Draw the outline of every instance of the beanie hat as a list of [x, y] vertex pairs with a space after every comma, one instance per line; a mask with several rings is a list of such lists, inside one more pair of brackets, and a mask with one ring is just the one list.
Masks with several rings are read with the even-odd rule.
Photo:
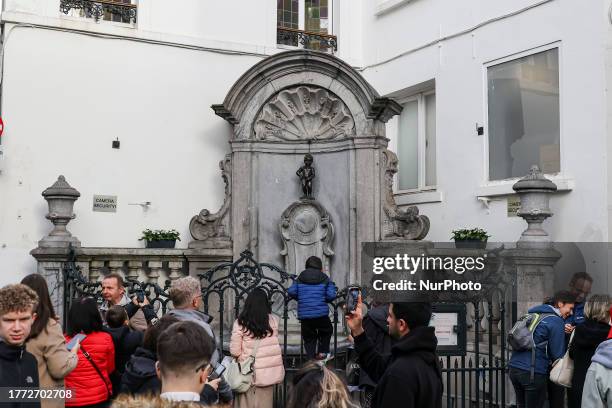
[[320, 258], [316, 256], [310, 256], [306, 261], [305, 267], [307, 268], [311, 268], [315, 269], [322, 270], [322, 262]]

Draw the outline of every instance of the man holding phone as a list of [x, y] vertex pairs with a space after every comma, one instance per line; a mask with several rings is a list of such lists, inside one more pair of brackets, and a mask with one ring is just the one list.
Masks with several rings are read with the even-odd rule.
[[[25, 343], [30, 333], [32, 325], [36, 317], [35, 310], [38, 303], [38, 295], [26, 285], [19, 284], [4, 286], [0, 291], [0, 386], [14, 389], [39, 388], [39, 379], [37, 362], [36, 358], [25, 349]], [[28, 403], [19, 402], [11, 403], [3, 403], [2, 407], [40, 407], [40, 401]], [[4, 398], [10, 395], [3, 395]]]
[[400, 407], [409, 408], [426, 407], [441, 408], [443, 387], [441, 373], [436, 353], [437, 341], [433, 327], [429, 327], [432, 311], [431, 303], [425, 302], [399, 302], [390, 304], [388, 318], [389, 334], [398, 341], [392, 347], [390, 356], [381, 355], [366, 335], [362, 324], [363, 316], [361, 296], [360, 295], [354, 312], [346, 314], [346, 321], [354, 340], [361, 367], [377, 385], [373, 397], [372, 408], [391, 408]]
[[102, 296], [104, 300], [103, 304], [100, 306], [100, 310], [103, 321], [104, 321], [106, 313], [111, 306], [118, 305], [126, 307], [128, 313], [130, 325], [133, 329], [145, 332], [148, 326], [143, 310], [136, 308], [130, 308], [131, 301], [126, 294], [123, 278], [118, 273], [110, 273], [103, 278], [102, 283]]

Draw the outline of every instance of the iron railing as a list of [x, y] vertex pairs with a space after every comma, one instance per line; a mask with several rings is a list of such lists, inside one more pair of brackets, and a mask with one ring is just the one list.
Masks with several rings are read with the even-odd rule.
[[[272, 264], [257, 262], [250, 251], [244, 250], [237, 261], [222, 263], [200, 275], [204, 312], [213, 317], [214, 328], [218, 333], [224, 352], [229, 354], [229, 337], [231, 325], [237, 316], [248, 293], [255, 288], [261, 288], [267, 293], [274, 311], [282, 320], [282, 351], [286, 374], [283, 383], [276, 387], [274, 393], [275, 407], [284, 407], [287, 402], [289, 380], [305, 361], [302, 344], [290, 345], [288, 340], [290, 315], [297, 304], [287, 294], [287, 289], [297, 277]], [[487, 291], [487, 297], [465, 302], [472, 305], [474, 313], [473, 327], [468, 334], [473, 341], [466, 351], [456, 355], [445, 354], [440, 360], [445, 388], [446, 407], [506, 407], [506, 367], [508, 350], [505, 343], [506, 318], [503, 288]], [[64, 321], [73, 299], [83, 296], [91, 296], [102, 302], [100, 282], [90, 282], [81, 272], [76, 263], [75, 251], [71, 248], [68, 260], [63, 267], [64, 287]], [[329, 304], [333, 327], [333, 366], [341, 374], [346, 365], [348, 342], [342, 340], [344, 325], [340, 318], [347, 288], [338, 291], [337, 297]], [[126, 282], [127, 291], [130, 296], [143, 290], [161, 317], [169, 308], [168, 290], [172, 281], [166, 280], [163, 287], [155, 283], [132, 280]], [[483, 330], [482, 323], [486, 313], [489, 330]], [[499, 308], [498, 318], [494, 318], [493, 307]], [[493, 301], [495, 292], [498, 300]]]
[[336, 36], [327, 34], [307, 31], [282, 27], [277, 27], [277, 44], [281, 44], [293, 46], [299, 46], [307, 49], [311, 49], [325, 52], [336, 53], [338, 44]]
[[96, 21], [108, 15], [119, 17], [124, 22], [131, 22], [136, 23], [137, 17], [137, 6], [134, 4], [110, 0], [98, 0], [94, 1], [90, 0], [60, 0], [60, 11], [65, 14], [69, 14], [70, 10], [82, 10], [86, 17], [92, 18]]

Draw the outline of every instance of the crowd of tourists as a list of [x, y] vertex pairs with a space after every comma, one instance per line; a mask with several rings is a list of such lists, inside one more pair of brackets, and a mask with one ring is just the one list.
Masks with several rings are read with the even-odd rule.
[[[19, 407], [178, 407], [205, 406], [266, 408], [274, 406], [275, 386], [285, 381], [290, 385], [286, 405], [292, 408], [323, 407], [350, 408], [359, 406], [349, 391], [344, 377], [331, 367], [330, 339], [333, 332], [328, 303], [337, 297], [337, 287], [323, 271], [320, 258], [312, 257], [307, 260], [305, 269], [287, 291], [296, 301], [307, 362], [287, 379], [279, 336], [279, 320], [272, 312], [268, 293], [259, 287], [250, 291], [232, 327], [228, 357], [222, 354], [222, 340], [217, 338], [211, 326], [211, 317], [202, 312], [202, 290], [198, 279], [189, 276], [175, 280], [169, 290], [170, 310], [160, 318], [146, 296], [128, 297], [121, 275], [113, 273], [104, 276], [101, 285], [102, 305], [91, 297], [74, 298], [67, 313], [65, 331], [54, 309], [45, 279], [39, 274], [28, 275], [20, 284], [12, 284], [0, 289], [0, 390], [40, 390], [34, 395], [1, 395], [0, 405]], [[346, 323], [368, 385], [370, 398], [360, 406], [384, 407], [441, 407], [442, 381], [436, 353], [437, 343], [433, 328], [428, 326], [431, 316], [431, 304], [415, 303], [380, 305], [364, 318], [364, 307], [359, 295], [355, 310], [346, 314]]]
[[[612, 299], [607, 295], [590, 295], [593, 279], [588, 273], [581, 272], [573, 275], [569, 285], [569, 290], [560, 291], [540, 305], [530, 308], [527, 314], [518, 321], [510, 332], [508, 338], [514, 349], [509, 362], [509, 376], [514, 388], [517, 408], [542, 408], [547, 402], [549, 407], [590, 408], [612, 408], [612, 331], [611, 327]], [[526, 338], [526, 342], [521, 345], [521, 338]]]

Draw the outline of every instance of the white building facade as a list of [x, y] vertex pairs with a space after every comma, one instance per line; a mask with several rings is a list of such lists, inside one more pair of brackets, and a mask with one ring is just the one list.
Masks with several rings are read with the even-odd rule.
[[[330, 0], [252, 1], [144, 0], [123, 5], [73, 0], [4, 0], [2, 8], [2, 85], [1, 114], [4, 124], [0, 147], [0, 285], [12, 282], [37, 269], [30, 252], [51, 228], [41, 192], [62, 174], [82, 194], [73, 207], [77, 217], [67, 227], [87, 247], [142, 247], [138, 239], [145, 228], [178, 229], [184, 248], [189, 241], [189, 219], [203, 208], [219, 208], [224, 196], [218, 163], [229, 150], [230, 125], [214, 114], [210, 106], [221, 102], [233, 84], [245, 71], [268, 56], [291, 49], [304, 32], [318, 32], [325, 41], [337, 41], [337, 47], [315, 39], [305, 46], [331, 52], [357, 69], [381, 95], [392, 97], [405, 107], [401, 114], [387, 123], [387, 137], [400, 158], [396, 200], [401, 205], [415, 204], [432, 220], [428, 240], [448, 241], [453, 228], [482, 227], [492, 235], [490, 241], [515, 241], [525, 227], [524, 220], [508, 215], [508, 200], [512, 201], [512, 184], [537, 163], [560, 188], [550, 204], [555, 215], [545, 226], [555, 241], [609, 242], [610, 218], [610, 107], [607, 86], [612, 74], [610, 52], [610, 0], [575, 2], [564, 0], [469, 1], [417, 0]], [[117, 212], [93, 212], [93, 195], [117, 196]], [[97, 20], [92, 9], [81, 10], [88, 3], [108, 6]]]

